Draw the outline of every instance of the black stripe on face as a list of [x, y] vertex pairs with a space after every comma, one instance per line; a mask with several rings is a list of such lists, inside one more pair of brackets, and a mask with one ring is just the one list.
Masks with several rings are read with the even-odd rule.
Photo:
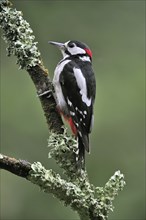
[[66, 54], [70, 56], [71, 56], [71, 54], [66, 48], [64, 52], [66, 53], [64, 54]]

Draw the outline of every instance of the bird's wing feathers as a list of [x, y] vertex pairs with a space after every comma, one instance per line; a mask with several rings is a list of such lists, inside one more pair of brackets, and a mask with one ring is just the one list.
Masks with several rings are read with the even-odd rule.
[[[67, 105], [71, 116], [76, 127], [78, 131], [78, 134], [83, 141], [83, 143], [87, 151], [89, 151], [89, 144], [88, 135], [90, 132], [91, 128], [91, 124], [93, 112], [93, 101], [91, 96], [87, 97], [87, 89], [85, 86], [85, 79], [81, 71], [80, 73], [78, 68], [72, 68], [72, 64], [71, 62], [66, 65], [64, 69], [60, 75], [60, 81], [62, 89], [63, 94], [66, 100]], [[73, 66], [75, 66], [74, 63]]]

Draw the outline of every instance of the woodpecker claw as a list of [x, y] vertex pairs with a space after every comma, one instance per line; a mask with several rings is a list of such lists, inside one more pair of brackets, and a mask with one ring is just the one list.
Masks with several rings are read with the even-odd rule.
[[38, 93], [37, 97], [39, 97], [43, 96], [47, 94], [50, 94], [46, 97], [49, 98], [52, 96], [52, 91], [51, 90], [47, 90], [42, 93]]

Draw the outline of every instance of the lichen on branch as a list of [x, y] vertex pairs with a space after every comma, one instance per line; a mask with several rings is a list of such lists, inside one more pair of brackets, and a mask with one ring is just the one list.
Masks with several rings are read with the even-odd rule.
[[74, 210], [79, 212], [80, 213], [88, 214], [88, 205], [85, 201], [86, 196], [79, 187], [71, 182], [65, 181], [67, 180], [62, 179], [60, 175], [55, 173], [53, 170], [47, 170], [42, 166], [40, 162], [38, 162], [31, 165], [32, 169], [29, 173], [28, 179], [35, 184], [39, 185], [44, 192], [48, 193], [52, 193], [52, 194], [66, 205], [70, 205]]
[[19, 66], [19, 68], [23, 68], [28, 69], [41, 63], [40, 58], [40, 53], [37, 47], [37, 42], [34, 42], [35, 37], [31, 28], [30, 27], [29, 23], [22, 17], [22, 12], [15, 9], [10, 8], [9, 5], [9, 1], [3, 0], [2, 0], [0, 6], [0, 26], [2, 27], [3, 31], [3, 39], [8, 43], [7, 52], [7, 56], [14, 55], [17, 57], [17, 63]]
[[42, 190], [47, 193], [51, 193], [60, 200], [66, 205], [70, 205], [73, 209], [73, 210], [77, 211], [79, 215], [83, 217], [84, 215], [84, 219], [91, 219], [106, 220], [108, 217], [109, 211], [113, 211], [113, 206], [112, 202], [118, 194], [118, 192], [122, 190], [125, 185], [124, 176], [118, 171], [113, 175], [105, 185], [105, 187], [99, 187], [95, 188], [96, 192], [96, 196], [95, 197], [95, 192], [91, 191], [86, 188], [86, 189], [82, 190], [81, 186], [76, 184], [77, 183], [67, 181], [67, 180], [62, 179], [60, 175], [51, 170], [47, 170], [42, 166], [40, 162], [36, 162], [38, 163], [33, 163], [31, 166], [32, 170], [29, 173], [28, 179], [35, 184], [41, 187]]
[[97, 216], [103, 220], [106, 220], [110, 211], [113, 211], [114, 206], [113, 205], [113, 201], [118, 194], [118, 192], [122, 190], [123, 189], [125, 185], [124, 176], [120, 171], [116, 171], [115, 173], [109, 180], [105, 185], [105, 187], [96, 187], [92, 184], [90, 182], [88, 178], [87, 171], [81, 169], [77, 169], [76, 165], [77, 161], [76, 160], [78, 148], [77, 145], [77, 141], [72, 137], [67, 134], [66, 129], [64, 129], [64, 133], [63, 134], [59, 134], [51, 133], [48, 142], [48, 147], [50, 148], [49, 157], [55, 159], [57, 163], [64, 171], [67, 177], [67, 180], [70, 181], [76, 185], [76, 186], [81, 188], [83, 193], [84, 193], [84, 198], [86, 198], [84, 202], [88, 207], [88, 219], [90, 219], [90, 215], [92, 212], [92, 217], [97, 217]]
[[[58, 133], [62, 133], [63, 131], [62, 127], [63, 123], [59, 114], [56, 109], [56, 103], [53, 94], [52, 89], [52, 85], [51, 81], [48, 76], [48, 70], [44, 66], [41, 59], [40, 53], [37, 47], [37, 42], [34, 41], [35, 38], [29, 24], [23, 17], [21, 12], [11, 7], [11, 3], [7, 0], [0, 0], [0, 26], [3, 32], [3, 38], [8, 45], [7, 50], [8, 56], [12, 55], [16, 56], [17, 60], [17, 64], [19, 65], [19, 68], [23, 68], [27, 70], [35, 86], [40, 100], [43, 108], [47, 123], [49, 130]], [[44, 93], [46, 95], [40, 95]]]
[[[77, 211], [81, 219], [88, 220], [107, 220], [109, 211], [113, 210], [113, 206], [112, 202], [118, 194], [118, 192], [122, 190], [125, 185], [124, 176], [118, 171], [113, 175], [105, 185], [105, 187], [93, 187], [91, 192], [91, 188], [85, 187], [91, 183], [88, 183], [84, 188], [80, 186], [82, 185], [74, 181], [73, 182], [63, 179], [60, 175], [56, 173], [51, 169], [48, 170], [44, 168], [40, 162], [35, 162], [31, 164], [27, 161], [19, 160], [0, 154], [0, 169], [4, 169], [11, 172], [16, 175], [23, 177], [30, 181], [34, 184], [40, 187], [43, 192], [47, 193], [51, 193], [57, 198], [65, 204], [63, 205], [69, 205], [73, 210]], [[84, 180], [84, 173], [83, 171], [80, 178]]]

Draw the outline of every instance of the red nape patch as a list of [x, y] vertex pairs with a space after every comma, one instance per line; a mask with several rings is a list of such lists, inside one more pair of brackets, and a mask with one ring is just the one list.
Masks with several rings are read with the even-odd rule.
[[77, 130], [71, 117], [68, 119], [68, 122], [74, 135], [76, 136], [77, 134]]
[[92, 51], [89, 49], [85, 48], [86, 53], [90, 56], [91, 59], [92, 57]]

